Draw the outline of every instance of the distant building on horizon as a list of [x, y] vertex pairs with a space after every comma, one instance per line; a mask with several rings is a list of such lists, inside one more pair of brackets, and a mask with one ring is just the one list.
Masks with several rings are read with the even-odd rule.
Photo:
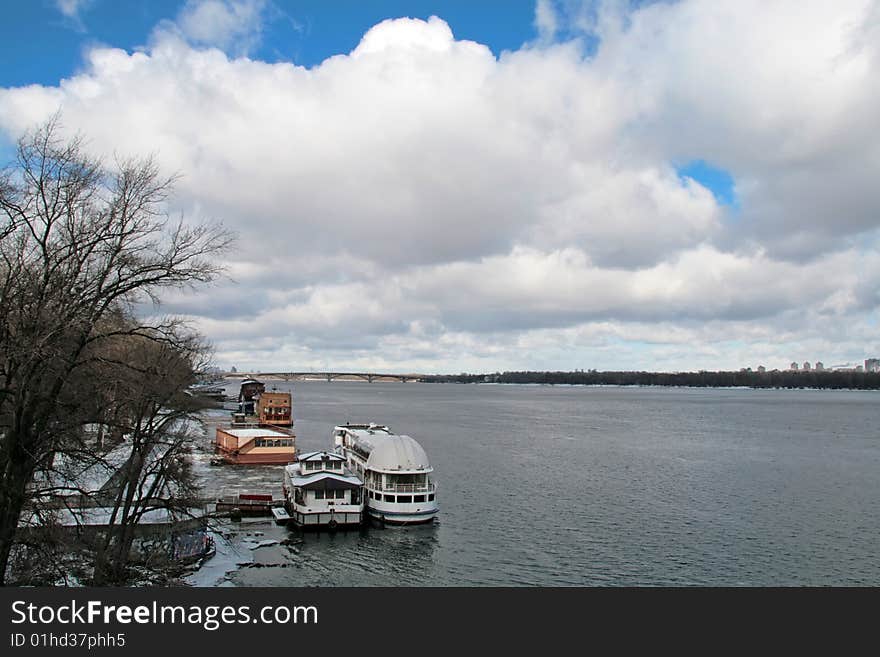
[[795, 371], [799, 370], [799, 366], [797, 362], [792, 362], [790, 365], [790, 369], [794, 371]]
[[864, 372], [880, 372], [880, 359], [874, 358], [869, 358], [864, 361]]
[[806, 371], [807, 371], [811, 370], [811, 365], [809, 361], [805, 361], [803, 364], [803, 370]]
[[815, 371], [820, 372], [825, 370], [824, 365], [821, 361], [817, 361], [815, 365]]
[[757, 367], [757, 371], [760, 373], [765, 373], [766, 371], [766, 367], [762, 365], [760, 365]]

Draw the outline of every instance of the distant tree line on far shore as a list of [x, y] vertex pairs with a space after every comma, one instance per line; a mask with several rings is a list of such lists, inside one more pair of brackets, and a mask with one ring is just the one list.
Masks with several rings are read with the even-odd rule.
[[670, 386], [709, 387], [796, 388], [837, 389], [880, 389], [880, 372], [839, 371], [814, 371], [776, 370], [764, 372], [750, 371], [728, 371], [668, 372], [578, 370], [569, 372], [557, 371], [519, 371], [485, 374], [428, 375], [420, 379], [426, 383], [486, 383], [572, 385]]

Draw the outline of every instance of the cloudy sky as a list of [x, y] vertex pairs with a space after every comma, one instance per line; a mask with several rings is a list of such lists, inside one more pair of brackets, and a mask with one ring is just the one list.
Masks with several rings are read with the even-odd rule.
[[466, 2], [333, 2], [313, 0], [39, 0], [6, 5], [0, 34], [0, 152], [7, 161], [14, 138], [61, 108], [66, 131], [84, 133], [97, 155], [154, 153], [166, 173], [181, 173], [171, 210], [193, 220], [218, 219], [241, 236], [229, 263], [231, 278], [201, 292], [167, 295], [161, 310], [189, 316], [215, 345], [218, 365], [267, 371], [329, 368], [400, 372], [443, 372], [578, 368], [676, 370], [787, 367], [792, 360], [842, 365], [880, 354], [880, 2], [865, 0], [753, 0]]

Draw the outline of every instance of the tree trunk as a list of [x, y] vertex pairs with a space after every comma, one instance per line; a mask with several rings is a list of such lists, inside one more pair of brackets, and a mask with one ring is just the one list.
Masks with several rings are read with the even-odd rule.
[[5, 474], [3, 484], [0, 488], [0, 586], [6, 586], [6, 573], [9, 563], [9, 559], [22, 510], [26, 500], [26, 490], [34, 472], [34, 465], [31, 459], [10, 459]]

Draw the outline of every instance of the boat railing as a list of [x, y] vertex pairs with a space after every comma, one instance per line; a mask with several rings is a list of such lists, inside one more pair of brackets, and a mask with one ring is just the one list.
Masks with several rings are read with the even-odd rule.
[[375, 484], [371, 486], [374, 490], [379, 490], [385, 492], [406, 493], [429, 492], [434, 492], [436, 488], [435, 484], [432, 482], [424, 484], [389, 484], [383, 485], [379, 484]]

